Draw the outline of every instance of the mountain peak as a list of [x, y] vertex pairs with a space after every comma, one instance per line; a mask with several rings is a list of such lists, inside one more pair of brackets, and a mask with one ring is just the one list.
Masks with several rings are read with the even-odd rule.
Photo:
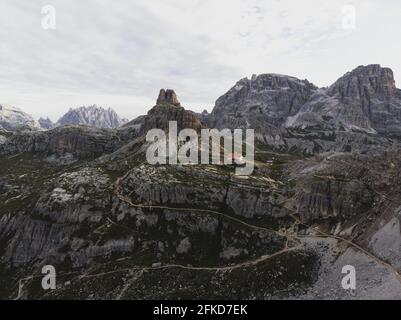
[[236, 91], [245, 86], [255, 88], [259, 90], [278, 90], [296, 87], [299, 86], [309, 87], [312, 89], [316, 89], [318, 88], [307, 80], [302, 80], [295, 77], [282, 74], [272, 73], [264, 73], [259, 75], [253, 74], [251, 78], [244, 78], [237, 82], [235, 87]]
[[0, 128], [10, 131], [14, 131], [24, 129], [38, 129], [37, 123], [34, 120], [32, 116], [24, 112], [20, 109], [12, 106], [4, 105], [0, 105]]
[[392, 71], [390, 68], [384, 67], [383, 67], [379, 64], [371, 64], [369, 65], [361, 65], [355, 68], [355, 69], [347, 73], [356, 74], [364, 74], [375, 75], [379, 76], [380, 75], [384, 72], [386, 72], [390, 71], [392, 75]]
[[94, 104], [90, 106], [84, 106], [74, 109], [70, 108], [70, 110], [62, 117], [58, 120], [57, 125], [85, 125], [100, 128], [116, 128], [122, 125], [124, 122], [112, 108], [105, 109]]
[[384, 68], [377, 64], [371, 64], [373, 65], [359, 66], [352, 71], [347, 73], [335, 82], [329, 89], [329, 94], [332, 95], [339, 93], [343, 98], [352, 96], [353, 97], [373, 96], [374, 95], [386, 98], [392, 96], [396, 89], [393, 71], [389, 68]]
[[161, 89], [157, 100], [157, 105], [162, 104], [169, 104], [177, 106], [180, 106], [180, 102], [179, 102], [176, 94], [174, 90], [169, 89], [165, 90], [166, 89]]

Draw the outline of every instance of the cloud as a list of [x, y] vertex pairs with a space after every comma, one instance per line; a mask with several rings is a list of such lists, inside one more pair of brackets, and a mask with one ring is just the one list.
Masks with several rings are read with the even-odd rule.
[[[85, 1], [39, 0], [3, 0], [0, 5], [0, 101], [18, 106], [35, 115], [49, 115], [55, 119], [69, 108], [92, 103], [114, 107], [121, 115], [132, 117], [146, 112], [153, 105], [159, 88], [175, 88], [183, 105], [199, 111], [213, 106], [215, 100], [242, 77], [269, 72], [288, 74], [307, 79], [321, 86], [328, 85], [345, 72], [361, 64], [378, 63], [392, 67], [401, 84], [400, 42], [394, 40], [394, 34], [400, 27], [400, 2], [395, 0], [383, 1], [367, 1], [357, 0], [349, 2], [334, 0], [326, 3], [318, 0], [295, 1], [291, 0], [136, 0], [132, 1], [90, 0]], [[56, 8], [57, 30], [44, 30], [41, 26], [41, 7], [48, 4]], [[357, 17], [355, 30], [345, 30], [341, 28], [343, 5], [355, 5]]]

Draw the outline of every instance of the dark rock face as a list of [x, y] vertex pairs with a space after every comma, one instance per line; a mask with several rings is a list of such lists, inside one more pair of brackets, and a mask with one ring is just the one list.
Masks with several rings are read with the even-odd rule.
[[353, 101], [360, 101], [366, 104], [371, 98], [389, 99], [395, 94], [397, 90], [395, 86], [395, 82], [392, 70], [388, 68], [383, 68], [379, 65], [371, 65], [367, 66], [360, 66], [346, 74], [334, 83], [328, 90], [328, 95], [332, 96], [339, 95], [342, 102]]
[[4, 156], [18, 153], [31, 152], [41, 153], [49, 155], [55, 154], [58, 155], [71, 154], [79, 158], [94, 158], [101, 155], [113, 152], [121, 143], [117, 135], [111, 131], [104, 130], [86, 127], [61, 127], [49, 131], [27, 132], [23, 132], [15, 133], [8, 138], [4, 143], [0, 144], [0, 154]]
[[176, 106], [180, 106], [180, 101], [179, 103], [176, 93], [175, 94], [174, 90], [169, 89], [165, 90], [166, 89], [161, 89], [157, 100], [157, 105], [166, 103], [169, 104]]
[[127, 123], [124, 127], [137, 127], [141, 134], [146, 135], [147, 131], [153, 129], [157, 129], [168, 130], [169, 126], [169, 121], [176, 121], [177, 123], [178, 130], [189, 129], [199, 130], [207, 126], [197, 114], [182, 107], [178, 101], [175, 92], [172, 90], [167, 90], [161, 89], [156, 105], [148, 112], [146, 116], [142, 116]]
[[259, 76], [254, 76], [251, 80], [247, 79], [242, 79], [231, 89], [224, 95], [218, 99], [212, 113], [212, 125], [221, 128], [254, 127], [269, 126], [280, 127], [288, 117], [296, 114], [302, 106], [307, 101], [317, 88], [306, 80], [303, 81], [292, 77], [270, 74], [264, 74]]
[[367, 127], [371, 128], [376, 131], [383, 134], [388, 134], [401, 135], [401, 90], [396, 88], [392, 70], [388, 68], [382, 68], [378, 65], [371, 65], [366, 67], [362, 66], [345, 75], [329, 88], [327, 94], [332, 97], [335, 97], [348, 109], [360, 115]]
[[362, 212], [366, 211], [372, 207], [374, 201], [374, 197], [366, 186], [359, 180], [342, 181], [333, 176], [319, 176], [317, 175], [304, 184], [305, 189], [298, 188], [299, 192], [297, 195], [297, 209], [303, 221], [309, 222], [327, 218], [333, 218], [346, 220], [356, 217]]
[[[229, 185], [227, 182], [227, 176], [208, 168], [201, 170], [190, 170], [184, 167], [171, 170], [169, 168], [161, 167], [152, 168], [144, 167], [140, 167], [133, 170], [122, 182], [124, 192], [122, 192], [134, 202], [148, 203], [155, 205], [187, 206], [190, 204], [195, 207], [201, 207], [208, 202], [208, 208], [212, 210], [231, 212], [238, 216], [250, 218], [257, 216], [265, 216], [277, 218], [285, 217], [289, 215], [289, 211], [279, 205], [279, 201], [274, 196], [272, 191], [275, 186], [273, 182], [269, 183], [272, 185], [260, 184], [256, 179], [245, 182], [231, 177]], [[194, 185], [192, 181], [202, 181], [208, 188]], [[243, 185], [250, 185], [255, 189], [246, 189]], [[261, 191], [257, 192], [257, 187], [261, 188]], [[179, 179], [184, 176], [186, 179]]]
[[[239, 81], [234, 87], [216, 101], [215, 107], [208, 119], [208, 124], [222, 128], [253, 128], [256, 132], [256, 139], [261, 143], [279, 150], [287, 150], [291, 148], [310, 154], [322, 151], [334, 151], [357, 150], [361, 151], [367, 146], [361, 143], [361, 135], [365, 135], [365, 139], [372, 140], [372, 144], [389, 146], [394, 142], [385, 140], [389, 137], [396, 137], [401, 138], [401, 90], [396, 88], [393, 73], [390, 69], [381, 67], [377, 64], [359, 67], [345, 75], [328, 88], [318, 88], [306, 81], [286, 76], [281, 76], [268, 74]], [[309, 136], [312, 132], [315, 136], [312, 145]], [[335, 137], [330, 141], [326, 140], [327, 136]]]
[[[396, 151], [390, 151], [367, 155], [345, 153], [339, 154], [334, 153], [324, 156], [317, 156], [304, 161], [294, 162], [286, 168], [290, 178], [295, 182], [293, 189], [294, 194], [292, 203], [303, 222], [310, 223], [326, 220], [332, 222], [331, 228], [341, 223], [344, 230], [351, 226], [366, 237], [371, 237], [370, 233], [365, 233], [369, 225], [378, 218], [391, 221], [399, 206], [398, 200], [400, 192], [398, 186], [401, 178], [400, 171], [400, 149]], [[375, 227], [384, 227], [380, 225]]]
[[145, 118], [144, 123], [142, 129], [144, 133], [151, 129], [158, 129], [167, 130], [169, 127], [169, 121], [177, 121], [178, 130], [186, 129], [190, 129], [199, 130], [206, 127], [196, 115], [191, 111], [186, 110], [180, 106], [176, 106], [168, 104], [164, 104], [160, 105], [157, 105], [150, 110]]
[[401, 105], [400, 90], [396, 89], [392, 71], [387, 68], [382, 68], [378, 65], [371, 65], [365, 67], [361, 66], [343, 76], [331, 86], [328, 89], [320, 90], [303, 106], [298, 114], [287, 121], [287, 127], [304, 128], [324, 128], [339, 131], [359, 131], [374, 134], [378, 133], [383, 134], [394, 134], [398, 135]]

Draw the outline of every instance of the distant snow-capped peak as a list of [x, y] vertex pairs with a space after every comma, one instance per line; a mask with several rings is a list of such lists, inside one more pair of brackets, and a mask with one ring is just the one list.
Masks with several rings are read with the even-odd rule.
[[74, 109], [70, 108], [68, 112], [58, 120], [57, 124], [58, 126], [65, 125], [85, 125], [100, 128], [116, 128], [122, 125], [127, 122], [125, 119], [120, 118], [116, 112], [111, 108], [106, 109], [102, 107], [98, 107], [96, 104], [91, 106], [84, 106]]
[[24, 112], [18, 108], [6, 105], [0, 105], [0, 128], [9, 131], [13, 131], [23, 129], [39, 129], [39, 126], [33, 118], [32, 116]]

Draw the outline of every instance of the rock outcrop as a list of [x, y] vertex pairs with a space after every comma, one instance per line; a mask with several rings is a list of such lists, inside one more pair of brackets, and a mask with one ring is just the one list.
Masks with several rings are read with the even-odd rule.
[[169, 121], [176, 121], [177, 123], [178, 130], [189, 129], [199, 130], [207, 127], [200, 117], [195, 113], [182, 107], [174, 91], [161, 89], [156, 105], [148, 112], [146, 116], [142, 116], [135, 119], [124, 125], [124, 127], [134, 127], [139, 129], [142, 135], [146, 135], [147, 131], [153, 129], [157, 129], [168, 130], [169, 126]]
[[[252, 180], [245, 182], [239, 179], [230, 178], [223, 172], [206, 166], [201, 169], [192, 169], [184, 167], [178, 167], [170, 169], [166, 167], [148, 167], [142, 166], [132, 170], [130, 174], [122, 182], [123, 192], [133, 203], [150, 203], [154, 205], [187, 206], [202, 207], [208, 202], [208, 209], [233, 213], [237, 216], [252, 218], [258, 216], [265, 216], [278, 218], [287, 217], [291, 213], [280, 205], [278, 200], [272, 192], [276, 186], [273, 181], [265, 181], [261, 183], [257, 180]], [[202, 181], [203, 185], [195, 186], [192, 181]], [[252, 186], [252, 189], [248, 189], [244, 186]]]
[[306, 80], [300, 80], [292, 77], [267, 74], [241, 80], [223, 96], [218, 99], [212, 113], [208, 118], [209, 125], [216, 126], [220, 128], [253, 128], [256, 132], [256, 139], [261, 143], [278, 150], [291, 150], [311, 154], [328, 151], [348, 151], [352, 150], [365, 151], [367, 143], [363, 143], [360, 138], [370, 140], [372, 145], [384, 145], [388, 147], [394, 143], [387, 138], [401, 139], [401, 90], [396, 88], [393, 73], [390, 69], [381, 67], [377, 64], [359, 67], [343, 76], [331, 86], [327, 88], [318, 88]]
[[361, 66], [343, 76], [327, 89], [321, 89], [303, 106], [298, 114], [287, 121], [287, 127], [298, 128], [324, 128], [339, 131], [358, 131], [373, 134], [379, 133], [385, 135], [400, 135], [401, 91], [395, 87], [395, 83], [392, 71], [387, 68], [382, 68], [378, 65], [371, 65], [365, 67]]
[[253, 76], [251, 80], [246, 78], [241, 80], [231, 89], [217, 100], [211, 116], [212, 120], [211, 125], [218, 128], [239, 128], [243, 127], [256, 128], [260, 128], [272, 126], [277, 128], [282, 126], [288, 117], [295, 115], [317, 89], [318, 88], [306, 80], [301, 80], [288, 76], [272, 74], [264, 74], [257, 76]]
[[176, 121], [177, 123], [178, 130], [186, 129], [190, 129], [199, 130], [206, 127], [196, 115], [191, 111], [186, 110], [180, 106], [176, 106], [169, 104], [161, 104], [154, 107], [149, 111], [144, 121], [142, 129], [144, 133], [151, 129], [158, 129], [167, 130], [169, 127], [169, 121]]
[[175, 94], [174, 90], [169, 89], [165, 90], [166, 89], [161, 89], [157, 100], [157, 105], [164, 104], [170, 104], [176, 106], [180, 106], [180, 101], [179, 103], [176, 93]]
[[361, 128], [366, 128], [385, 135], [394, 135], [401, 136], [401, 90], [396, 88], [392, 70], [388, 68], [382, 68], [378, 65], [372, 65], [365, 67], [361, 66], [341, 78], [327, 90], [328, 95], [337, 99], [344, 110], [348, 110], [347, 114], [351, 120], [353, 115], [358, 115], [359, 119], [349, 121], [351, 125], [356, 125], [361, 124]]
[[379, 65], [370, 65], [366, 66], [360, 66], [346, 74], [334, 83], [328, 90], [328, 95], [332, 96], [339, 95], [341, 101], [346, 103], [348, 102], [359, 101], [363, 104], [365, 113], [368, 113], [368, 102], [373, 98], [378, 98], [384, 100], [390, 99], [396, 94], [397, 90], [392, 70], [388, 68], [383, 68]]

